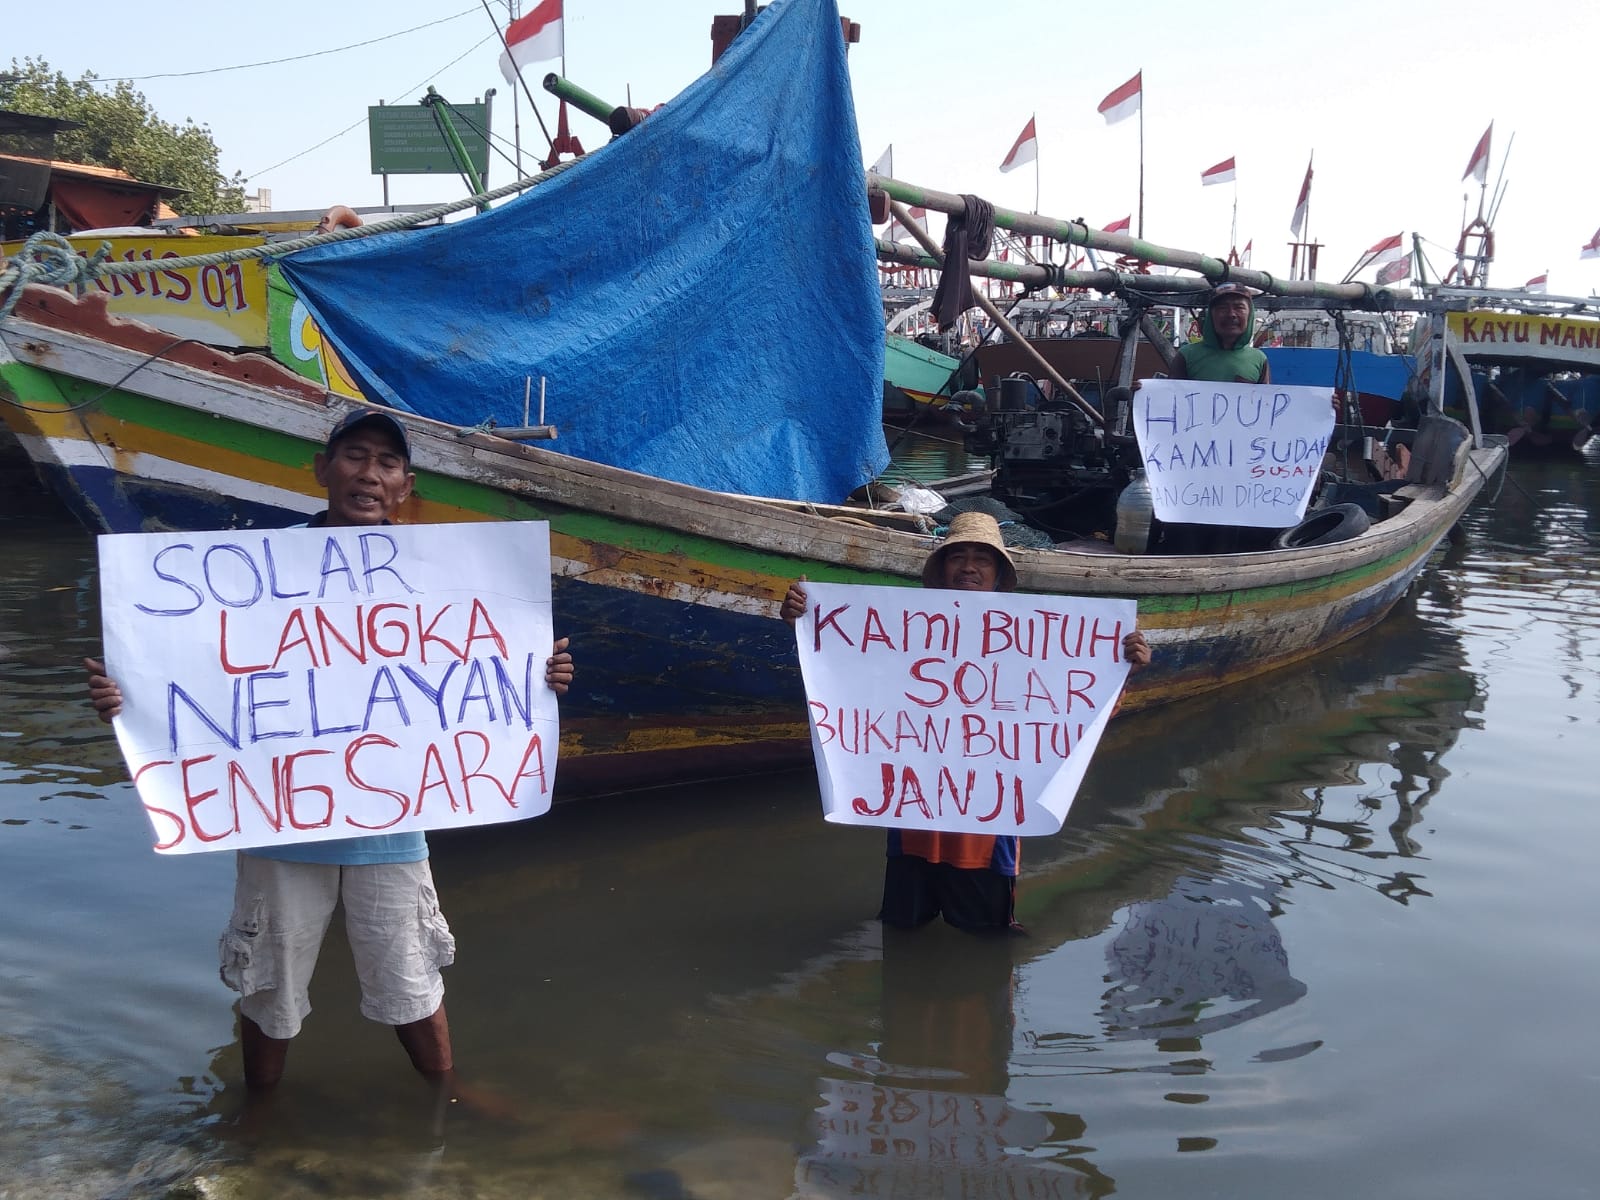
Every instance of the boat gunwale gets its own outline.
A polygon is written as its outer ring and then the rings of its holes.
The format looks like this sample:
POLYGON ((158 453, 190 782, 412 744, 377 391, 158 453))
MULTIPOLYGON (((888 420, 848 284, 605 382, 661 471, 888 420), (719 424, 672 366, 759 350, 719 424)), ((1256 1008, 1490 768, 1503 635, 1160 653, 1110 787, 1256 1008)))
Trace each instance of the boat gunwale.
MULTIPOLYGON (((925 554, 939 541, 934 535, 886 528, 865 521, 863 510, 718 492, 585 460, 396 410, 411 435, 415 466, 553 505, 839 568, 918 578, 925 554)), ((1012 547, 1023 590, 1159 598, 1230 593, 1312 582, 1385 562, 1414 547, 1420 554, 1437 543, 1504 459, 1504 447, 1473 449, 1464 442, 1458 448, 1450 484, 1404 488, 1411 503, 1355 538, 1328 546, 1221 555, 1140 556, 1012 547)), ((34 367, 258 428, 270 428, 320 447, 330 417, 363 403, 325 392, 320 401, 187 363, 154 358, 129 379, 120 356, 149 354, 117 340, 27 320, 24 312, 0 323, 24 344, 0 348, 0 355, 34 367), (241 417, 206 393, 220 387, 269 407, 258 422, 241 417), (59 361, 65 350, 77 361, 70 371, 59 361), (36 345, 57 342, 54 352, 36 345)), ((136 332, 153 328, 123 319, 136 332)))

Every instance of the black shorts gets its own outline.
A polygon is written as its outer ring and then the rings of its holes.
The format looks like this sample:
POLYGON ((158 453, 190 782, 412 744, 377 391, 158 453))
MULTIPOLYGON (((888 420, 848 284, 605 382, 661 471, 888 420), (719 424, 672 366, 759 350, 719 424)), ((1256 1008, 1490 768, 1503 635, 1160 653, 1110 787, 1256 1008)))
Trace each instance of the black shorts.
POLYGON ((984 868, 964 869, 941 863, 933 863, 914 855, 896 855, 886 858, 883 899, 879 917, 886 924, 901 928, 915 928, 942 914, 945 921, 956 928, 976 932, 1007 932, 1014 927, 1015 878, 984 868))

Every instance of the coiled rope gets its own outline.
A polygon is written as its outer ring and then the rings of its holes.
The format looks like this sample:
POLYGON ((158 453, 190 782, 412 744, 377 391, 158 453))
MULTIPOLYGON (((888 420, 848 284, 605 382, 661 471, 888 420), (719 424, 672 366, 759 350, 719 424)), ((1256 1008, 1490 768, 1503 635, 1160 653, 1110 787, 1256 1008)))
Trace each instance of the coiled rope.
POLYGON ((41 231, 30 236, 19 253, 0 274, 0 289, 7 289, 0 306, 0 317, 9 315, 22 291, 28 284, 39 283, 76 290, 80 296, 88 284, 103 267, 112 250, 110 242, 104 242, 89 256, 80 255, 66 238, 53 232, 41 231))

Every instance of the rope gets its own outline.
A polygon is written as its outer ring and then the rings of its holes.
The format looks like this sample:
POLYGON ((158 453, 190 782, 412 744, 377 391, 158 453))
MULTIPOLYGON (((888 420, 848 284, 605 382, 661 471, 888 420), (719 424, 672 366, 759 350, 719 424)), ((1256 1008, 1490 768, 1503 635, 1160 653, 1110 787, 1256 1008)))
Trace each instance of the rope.
MULTIPOLYGON (((546 181, 583 160, 572 159, 530 176, 468 198, 412 214, 405 214, 381 221, 259 246, 160 260, 161 270, 178 270, 259 259, 284 257, 315 246, 368 237, 442 219, 466 209, 478 207, 546 181)), ((40 253, 54 263, 57 250, 65 248, 66 256, 85 264, 81 267, 56 266, 52 268, 80 289, 94 278, 145 273, 151 269, 150 261, 105 262, 112 248, 106 242, 88 260, 77 255, 61 235, 41 233, 31 236, 21 252, 0 271, 0 293, 10 292, 0 312, 0 316, 9 315, 23 286, 35 282, 56 283, 55 278, 44 278, 34 265, 40 253), (54 239, 41 243, 47 249, 29 253, 39 239, 54 239)))
POLYGON ((74 289, 81 297, 87 285, 102 268, 112 249, 110 242, 102 242, 90 257, 79 255, 65 238, 53 232, 41 231, 30 236, 19 253, 0 275, 0 289, 9 288, 0 304, 0 317, 10 316, 25 286, 35 283, 74 289), (8 281, 14 276, 14 286, 8 281))

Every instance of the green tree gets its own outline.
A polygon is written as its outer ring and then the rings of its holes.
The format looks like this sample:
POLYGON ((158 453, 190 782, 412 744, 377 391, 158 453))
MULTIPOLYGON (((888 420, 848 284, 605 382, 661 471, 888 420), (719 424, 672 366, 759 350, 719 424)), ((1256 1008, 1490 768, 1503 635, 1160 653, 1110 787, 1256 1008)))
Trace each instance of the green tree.
POLYGON ((55 159, 118 168, 142 181, 185 189, 186 193, 171 200, 172 207, 185 214, 239 211, 243 206, 243 176, 224 177, 219 170, 219 151, 208 127, 186 118, 180 126, 159 118, 144 95, 125 80, 108 88, 90 71, 74 82, 42 60, 24 57, 20 63, 13 57, 10 73, 0 76, 0 109, 81 122, 83 128, 64 131, 56 137, 55 159))

